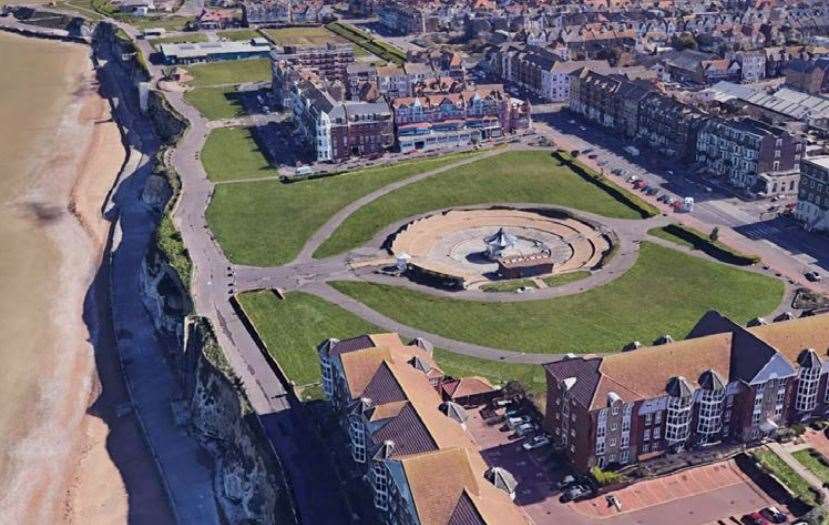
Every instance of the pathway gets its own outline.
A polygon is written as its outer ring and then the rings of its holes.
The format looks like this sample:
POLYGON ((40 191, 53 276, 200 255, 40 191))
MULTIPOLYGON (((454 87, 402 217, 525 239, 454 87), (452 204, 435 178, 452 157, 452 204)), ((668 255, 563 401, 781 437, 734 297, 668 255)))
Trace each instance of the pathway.
POLYGON ((823 481, 804 466, 794 457, 789 449, 780 443, 770 442, 765 447, 777 455, 788 466, 798 475, 806 481, 812 489, 822 492, 825 496, 829 494, 823 485, 823 481))

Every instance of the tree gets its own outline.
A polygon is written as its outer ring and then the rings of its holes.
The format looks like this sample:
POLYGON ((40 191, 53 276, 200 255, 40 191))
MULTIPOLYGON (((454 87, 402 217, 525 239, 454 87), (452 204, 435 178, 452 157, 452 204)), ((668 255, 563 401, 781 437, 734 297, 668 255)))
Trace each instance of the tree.
POLYGON ((715 243, 718 241, 719 237, 719 229, 718 227, 714 227, 712 231, 711 231, 709 235, 709 239, 710 241, 715 243))
POLYGON ((674 36, 671 41, 672 47, 679 50, 690 49, 694 49, 694 50, 698 48, 698 44, 693 34, 686 32, 674 36))

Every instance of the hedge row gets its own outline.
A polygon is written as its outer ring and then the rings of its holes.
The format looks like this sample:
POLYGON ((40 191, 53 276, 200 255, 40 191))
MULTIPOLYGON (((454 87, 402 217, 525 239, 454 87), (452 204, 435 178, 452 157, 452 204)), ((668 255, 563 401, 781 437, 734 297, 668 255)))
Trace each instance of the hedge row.
POLYGON ((709 237, 702 232, 688 227, 675 224, 670 224, 662 228, 664 231, 691 244, 693 247, 720 261, 731 264, 743 266, 749 266, 760 262, 760 258, 756 256, 744 254, 734 250, 722 243, 710 240, 709 237))
POLYGON ((404 52, 398 49, 376 40, 369 35, 350 26, 344 25, 338 22, 333 22, 326 25, 327 29, 361 47, 371 53, 388 62, 393 62, 398 65, 402 65, 406 60, 406 56, 404 52))
POLYGON ((597 186, 609 194, 618 201, 636 211, 643 218, 648 218, 660 215, 660 210, 642 199, 633 193, 608 181, 604 176, 596 173, 573 158, 569 153, 559 150, 552 153, 553 157, 571 169, 585 180, 597 186))

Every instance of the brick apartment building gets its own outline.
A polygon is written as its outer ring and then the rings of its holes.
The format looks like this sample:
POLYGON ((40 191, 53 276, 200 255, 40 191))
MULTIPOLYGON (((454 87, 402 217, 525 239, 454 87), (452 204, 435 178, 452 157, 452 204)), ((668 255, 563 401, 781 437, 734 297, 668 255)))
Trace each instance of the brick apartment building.
POLYGON ((338 80, 344 83, 348 82, 348 68, 355 60, 353 48, 350 44, 329 42, 324 45, 314 46, 285 46, 272 51, 271 58, 274 65, 288 66, 296 68, 303 68, 313 71, 325 80, 338 80))
POLYGON ((380 155, 394 145, 393 118, 389 105, 384 101, 372 102, 350 101, 344 100, 345 88, 341 83, 326 84, 312 73, 307 72, 290 79, 280 93, 285 95, 285 104, 293 111, 293 120, 308 146, 314 151, 315 161, 332 162, 341 162, 353 156, 363 156, 380 155))
POLYGON ((670 97, 655 93, 651 93, 640 101, 637 139, 652 150, 657 151, 670 158, 682 161, 693 161, 695 156, 698 133, 707 116, 692 106, 680 102, 670 97))
POLYGON ((799 192, 795 215, 804 225, 807 230, 814 231, 829 231, 829 156, 821 156, 803 159, 801 163, 801 175, 799 192))
POLYGON ((318 345, 325 397, 333 406, 345 431, 353 460, 366 479, 375 507, 382 522, 432 525, 455 524, 526 524, 529 520, 513 503, 515 480, 506 470, 487 466, 475 442, 466 429, 467 411, 447 394, 457 390, 458 381, 449 381, 450 387, 443 389, 444 375, 433 359, 431 344, 419 339, 405 346, 397 334, 373 334, 340 341, 331 338, 318 345))
POLYGON ((699 448, 722 443, 756 443, 774 436, 780 429, 794 423, 826 416, 829 406, 829 315, 814 316, 745 328, 715 312, 708 312, 694 327, 686 340, 600 357, 575 357, 544 365, 548 384, 546 412, 544 425, 575 468, 584 472, 595 466, 610 468, 652 459, 668 452, 699 448))
POLYGON ((782 128, 771 126, 753 119, 728 120, 717 118, 711 118, 702 127, 698 135, 696 159, 709 173, 720 176, 727 176, 729 183, 733 186, 768 195, 792 195, 798 193, 798 187, 800 164, 804 151, 802 142, 782 128))
POLYGON ((511 97, 504 92, 501 85, 482 86, 476 89, 452 93, 431 93, 420 96, 396 98, 392 103, 398 143, 401 151, 432 150, 472 144, 500 137, 512 132, 529 128, 531 124, 531 109, 529 103, 511 97))

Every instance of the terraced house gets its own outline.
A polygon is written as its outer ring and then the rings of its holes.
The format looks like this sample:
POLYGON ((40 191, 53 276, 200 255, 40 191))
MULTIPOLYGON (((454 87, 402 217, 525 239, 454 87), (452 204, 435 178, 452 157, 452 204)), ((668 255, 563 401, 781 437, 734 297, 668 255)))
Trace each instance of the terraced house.
POLYGON ((728 182, 733 186, 770 195, 790 195, 797 194, 798 190, 800 164, 804 151, 802 142, 782 128, 771 126, 753 119, 728 120, 713 117, 703 125, 698 136, 696 159, 709 173, 728 178, 728 182))
POLYGON ((465 426, 467 414, 461 405, 439 394, 444 376, 432 358, 432 346, 421 338, 404 345, 397 334, 372 334, 341 341, 329 338, 318 346, 326 399, 332 403, 348 436, 352 458, 369 482, 374 504, 383 522, 430 525, 461 524, 528 524, 528 518, 512 503, 516 480, 502 468, 487 466, 465 426))
POLYGON ((531 124, 530 103, 508 96, 499 84, 453 93, 435 93, 421 96, 395 98, 392 103, 398 143, 401 151, 432 150, 467 145, 500 137, 512 132, 529 128, 531 124))
POLYGON ((596 465, 609 468, 644 461, 667 453, 726 443, 755 443, 774 436, 781 429, 793 423, 826 416, 829 411, 829 314, 744 328, 716 312, 708 312, 693 328, 687 339, 602 357, 590 356, 566 359, 545 365, 548 388, 544 426, 563 450, 576 469, 586 471, 596 465))

